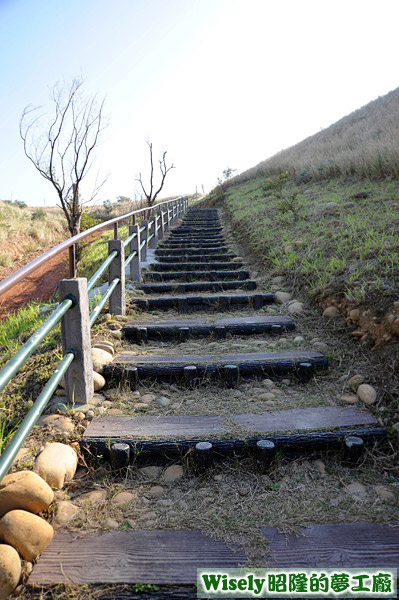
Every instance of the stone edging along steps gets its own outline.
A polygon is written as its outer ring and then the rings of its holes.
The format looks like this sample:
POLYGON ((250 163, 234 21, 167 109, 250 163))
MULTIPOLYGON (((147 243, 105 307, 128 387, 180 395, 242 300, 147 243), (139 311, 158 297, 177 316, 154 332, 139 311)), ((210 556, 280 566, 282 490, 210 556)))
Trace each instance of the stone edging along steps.
MULTIPOLYGON (((243 414, 182 416, 122 416, 93 418, 84 433, 80 445, 84 452, 101 455, 116 467, 136 466, 151 457, 151 461, 168 462, 171 457, 181 457, 187 473, 206 474, 218 460, 252 456, 254 469, 267 473, 277 453, 308 454, 327 447, 355 465, 365 444, 382 440, 387 435, 371 415, 357 408, 332 406, 249 413, 243 404, 243 414)), ((146 312, 172 309, 182 314, 208 311, 209 317, 137 321, 125 324, 124 335, 127 340, 144 345, 150 341, 183 342, 193 339, 224 339, 228 336, 247 336, 274 335, 295 329, 295 322, 288 316, 265 316, 260 310, 274 302, 276 296, 266 293, 211 293, 235 282, 225 280, 241 271, 243 280, 236 282, 245 285, 252 281, 224 240, 217 209, 196 209, 188 212, 179 229, 175 229, 156 251, 158 263, 146 272, 145 281, 155 276, 172 280, 167 284, 141 284, 145 297, 136 299, 133 304, 146 312), (213 311, 227 313, 241 309, 257 311, 254 317, 231 316, 212 318, 213 311), (209 293, 200 296, 191 295, 197 285, 209 293), (217 280, 197 281, 213 273, 217 280), (192 277, 193 282, 179 283, 180 278, 192 277)), ((59 531, 34 567, 30 583, 41 585, 60 583, 114 583, 195 584, 197 567, 235 567, 244 564, 247 558, 239 547, 230 547, 197 531, 160 529, 105 532, 88 535, 59 531)), ((297 377, 298 385, 305 384, 313 377, 315 369, 327 369, 327 360, 321 353, 298 350, 294 352, 230 353, 215 357, 210 354, 141 355, 126 351, 116 354, 103 371, 107 381, 125 380, 134 392, 138 384, 158 380, 177 381, 188 388, 213 384, 232 389, 241 380, 249 381, 258 375, 278 378, 289 372, 297 377)), ((311 525, 301 530, 302 535, 282 535, 273 527, 262 528, 258 533, 268 539, 270 565, 278 567, 380 567, 397 566, 399 551, 399 529, 390 526, 365 523, 311 525)))

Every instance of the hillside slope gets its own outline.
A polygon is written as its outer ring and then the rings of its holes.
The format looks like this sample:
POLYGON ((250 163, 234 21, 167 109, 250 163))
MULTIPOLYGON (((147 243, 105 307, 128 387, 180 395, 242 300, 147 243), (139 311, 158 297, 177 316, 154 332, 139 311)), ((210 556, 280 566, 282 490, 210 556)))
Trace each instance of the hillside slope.
POLYGON ((300 182, 304 182, 336 176, 356 176, 374 178, 386 176, 399 176, 399 87, 384 96, 377 99, 348 115, 326 129, 275 155, 236 177, 235 181, 242 182, 261 175, 276 175, 286 170, 300 182))

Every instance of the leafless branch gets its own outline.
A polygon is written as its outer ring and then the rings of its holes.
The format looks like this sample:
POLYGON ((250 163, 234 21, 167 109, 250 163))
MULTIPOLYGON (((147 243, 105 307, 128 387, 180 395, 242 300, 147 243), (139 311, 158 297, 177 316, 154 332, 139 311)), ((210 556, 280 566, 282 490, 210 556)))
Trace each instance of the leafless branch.
MULTIPOLYGON (((104 100, 99 104, 95 98, 87 99, 82 92, 83 81, 75 78, 69 87, 55 85, 51 93, 54 113, 49 123, 43 123, 43 115, 36 116, 37 108, 28 105, 23 112, 20 122, 20 135, 23 141, 25 154, 42 176, 51 183, 56 190, 60 205, 66 217, 71 234, 75 235, 79 230, 83 203, 80 198, 80 184, 90 169, 93 152, 99 141, 101 133, 107 125, 107 120, 104 116, 104 100)), ((100 186, 96 183, 91 199, 93 199, 105 181, 100 186)))

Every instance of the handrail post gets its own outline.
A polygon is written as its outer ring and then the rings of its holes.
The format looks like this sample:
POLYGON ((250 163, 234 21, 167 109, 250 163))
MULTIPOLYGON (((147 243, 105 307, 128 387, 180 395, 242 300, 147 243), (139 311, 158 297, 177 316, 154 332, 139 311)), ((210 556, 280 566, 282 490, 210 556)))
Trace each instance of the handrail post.
POLYGON ((131 255, 135 251, 137 252, 136 256, 131 260, 130 265, 130 276, 131 280, 141 282, 140 251, 140 230, 139 226, 135 225, 129 225, 129 237, 136 233, 136 237, 130 242, 130 246, 129 250, 131 255))
POLYGON ((164 232, 168 232, 170 231, 169 216, 169 205, 167 205, 166 210, 164 214, 166 215, 166 218, 164 222, 164 232))
POLYGON ((108 277, 108 283, 111 284, 115 278, 119 278, 120 282, 116 287, 109 299, 109 312, 113 315, 125 315, 126 310, 125 299, 125 260, 124 256, 125 252, 124 248, 124 244, 122 240, 110 240, 108 243, 108 249, 109 255, 113 250, 118 250, 118 255, 109 266, 108 277))
POLYGON ((141 244, 145 239, 145 242, 142 248, 141 247, 140 260, 142 262, 146 262, 147 258, 148 235, 148 233, 149 225, 147 220, 143 220, 140 225, 143 227, 145 227, 145 231, 143 232, 142 237, 141 244))
POLYGON ((89 317, 89 304, 86 278, 78 278, 74 279, 64 279, 60 281, 59 290, 61 300, 68 295, 75 303, 66 313, 61 321, 61 329, 62 349, 64 354, 71 349, 75 350, 76 356, 65 374, 65 387, 67 403, 87 403, 92 399, 94 391, 93 376, 93 367, 91 349, 91 339, 89 317))
POLYGON ((148 241, 148 248, 153 249, 155 249, 157 245, 157 229, 156 224, 157 220, 156 215, 152 215, 152 219, 149 223, 150 229, 149 228, 149 233, 150 237, 153 233, 153 237, 148 241))
POLYGON ((158 241, 163 239, 164 235, 164 223, 163 212, 160 208, 156 213, 159 218, 159 227, 158 231, 157 238, 158 241))
POLYGON ((73 245, 69 247, 69 276, 72 280, 72 278, 76 278, 77 274, 77 270, 76 251, 76 246, 74 243, 73 245))

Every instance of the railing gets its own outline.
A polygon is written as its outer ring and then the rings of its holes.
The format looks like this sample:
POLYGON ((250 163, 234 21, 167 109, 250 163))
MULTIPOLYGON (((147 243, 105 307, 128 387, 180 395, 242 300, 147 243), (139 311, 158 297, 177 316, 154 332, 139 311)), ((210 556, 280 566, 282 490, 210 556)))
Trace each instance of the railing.
POLYGON ((0 295, 10 289, 53 257, 70 248, 71 279, 60 280, 59 285, 60 303, 54 311, 8 362, 0 372, 0 393, 38 347, 47 334, 61 321, 61 333, 63 358, 24 419, 0 458, 0 481, 9 469, 18 451, 41 415, 63 376, 65 380, 66 403, 77 402, 87 403, 92 397, 94 388, 90 330, 104 307, 109 301, 109 313, 117 315, 125 315, 125 269, 129 266, 130 280, 141 282, 141 263, 147 260, 147 249, 156 248, 158 242, 182 214, 186 213, 188 206, 188 197, 184 197, 168 201, 156 205, 150 209, 140 209, 98 225, 56 246, 10 276, 0 282, 0 295), (87 282, 85 278, 76 278, 76 269, 74 261, 76 244, 96 232, 107 228, 114 225, 114 239, 108 242, 108 257, 87 282), (107 271, 108 273, 108 288, 90 314, 88 293, 92 290, 107 271), (129 227, 128 237, 125 241, 118 239, 118 223, 132 218, 133 223, 129 227), (136 225, 136 219, 143 216, 147 218, 136 225), (129 254, 125 259, 126 248, 129 254))

